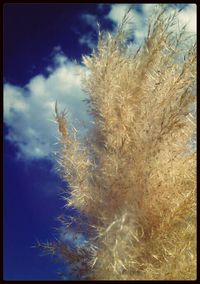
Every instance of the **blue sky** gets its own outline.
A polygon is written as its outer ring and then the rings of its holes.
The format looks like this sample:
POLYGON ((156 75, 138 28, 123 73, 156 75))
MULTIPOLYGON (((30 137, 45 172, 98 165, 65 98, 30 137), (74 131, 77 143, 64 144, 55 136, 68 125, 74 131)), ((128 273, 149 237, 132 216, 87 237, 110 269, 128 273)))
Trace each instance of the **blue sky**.
MULTIPOLYGON (((55 170, 55 158, 57 130, 56 125, 53 121, 54 105, 56 99, 61 107, 66 107, 69 112, 69 118, 70 126, 74 126, 80 131, 80 140, 89 128, 92 118, 88 115, 83 100, 87 97, 82 90, 80 74, 86 71, 81 62, 82 55, 90 54, 97 43, 97 20, 102 28, 113 32, 119 24, 128 5, 122 4, 4 4, 4 123, 4 261, 4 280, 49 280, 60 279, 56 272, 62 269, 48 257, 40 257, 40 252, 31 247, 37 239, 44 241, 53 239, 54 235, 53 227, 58 226, 56 219, 63 211, 64 204, 59 195, 59 189, 67 186, 60 179, 55 170)), ((129 47, 133 52, 144 39, 147 31, 147 17, 155 6, 152 4, 138 4, 132 12, 133 20, 133 42, 129 47)), ((187 24, 187 32, 196 33, 196 5, 186 5, 179 17, 179 25, 187 24)), ((176 6, 170 6, 169 11, 176 9, 176 6)), ((173 29, 178 30, 178 25, 173 29)))

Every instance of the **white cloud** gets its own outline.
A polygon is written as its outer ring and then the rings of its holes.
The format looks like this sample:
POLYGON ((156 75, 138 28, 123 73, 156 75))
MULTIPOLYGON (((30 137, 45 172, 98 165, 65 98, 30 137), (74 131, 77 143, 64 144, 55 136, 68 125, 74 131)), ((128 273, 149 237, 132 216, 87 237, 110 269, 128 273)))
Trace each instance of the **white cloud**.
MULTIPOLYGON (((135 44, 137 45, 141 44, 147 34, 148 22, 148 17, 150 16, 157 4, 137 4, 138 8, 140 5, 140 11, 141 9, 142 13, 140 12, 132 6, 133 8, 130 13, 134 37, 135 44)), ((180 26, 180 27, 186 24, 187 24, 186 29, 186 31, 196 33, 196 5, 194 4, 189 4, 180 12, 178 16, 179 25, 178 27, 178 23, 174 26, 174 31, 177 31, 179 27, 180 26)), ((116 25, 120 24, 123 18, 125 11, 132 5, 130 4, 113 4, 110 11, 106 17, 107 18, 113 21, 116 25)), ((169 13, 176 9, 177 10, 179 9, 174 7, 176 6, 169 6, 169 13)))
MULTIPOLYGON (((84 120, 88 122, 90 118, 86 111, 86 104, 82 101, 86 96, 82 90, 80 74, 84 69, 84 67, 68 60, 62 53, 57 53, 54 59, 54 67, 50 66, 48 69, 50 73, 47 78, 40 74, 30 79, 27 85, 23 87, 16 86, 9 83, 4 84, 4 120, 7 126, 9 126, 9 131, 6 138, 17 145, 19 149, 18 158, 51 158, 52 154, 55 149, 54 143, 56 142, 57 130, 56 124, 52 122, 53 118, 55 101, 58 100, 58 105, 62 110, 66 107, 69 113, 70 126, 80 127, 82 125, 78 121, 84 120)), ((80 133, 83 137, 83 132, 80 133)))
POLYGON ((108 15, 107 14, 107 18, 108 18, 117 24, 120 24, 123 18, 126 11, 130 6, 130 4, 113 4, 112 6, 111 4, 111 9, 108 15))
POLYGON ((186 6, 184 10, 183 9, 179 15, 178 14, 178 18, 180 25, 181 26, 182 26, 186 24, 186 30, 189 32, 196 33, 197 19, 197 17, 196 4, 190 4, 186 6))
POLYGON ((153 11, 156 5, 157 4, 141 4, 142 10, 144 15, 147 16, 151 15, 151 14, 153 11))
POLYGON ((131 39, 133 35, 134 37, 134 44, 137 44, 137 47, 144 39, 147 33, 147 20, 150 13, 155 5, 156 4, 137 4, 138 8, 140 5, 142 12, 142 13, 135 9, 133 4, 113 4, 109 13, 106 17, 112 21, 116 24, 116 26, 121 24, 123 18, 126 11, 132 6, 132 8, 129 14, 130 24, 131 25, 127 25, 127 31, 129 28, 130 32, 130 37, 131 39))

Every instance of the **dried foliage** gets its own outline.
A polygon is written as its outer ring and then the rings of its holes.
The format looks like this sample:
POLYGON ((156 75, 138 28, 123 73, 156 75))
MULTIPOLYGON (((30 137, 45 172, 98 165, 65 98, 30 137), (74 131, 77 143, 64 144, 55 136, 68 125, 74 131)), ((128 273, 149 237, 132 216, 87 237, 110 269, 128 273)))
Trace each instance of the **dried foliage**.
POLYGON ((125 28, 129 13, 126 14, 122 23, 115 35, 111 35, 100 32, 98 45, 91 56, 84 56, 83 61, 89 72, 83 79, 84 88, 88 96, 88 111, 93 115, 94 125, 88 134, 85 146, 78 142, 75 130, 69 133, 64 113, 59 113, 56 104, 56 119, 59 125, 61 149, 58 162, 62 171, 61 177, 70 184, 70 196, 64 195, 67 206, 76 208, 81 214, 74 214, 74 221, 70 221, 70 217, 62 218, 62 227, 67 232, 71 228, 75 237, 81 233, 86 236, 85 241, 77 243, 73 247, 61 241, 56 242, 51 245, 66 261, 71 263, 73 271, 79 279, 116 280, 149 280, 196 279, 196 149, 189 147, 196 124, 191 107, 195 102, 196 66, 196 45, 185 45, 191 40, 183 29, 177 35, 173 29, 176 18, 176 13, 170 15, 165 8, 158 8, 149 22, 149 28, 145 43, 133 54, 127 53, 125 28))

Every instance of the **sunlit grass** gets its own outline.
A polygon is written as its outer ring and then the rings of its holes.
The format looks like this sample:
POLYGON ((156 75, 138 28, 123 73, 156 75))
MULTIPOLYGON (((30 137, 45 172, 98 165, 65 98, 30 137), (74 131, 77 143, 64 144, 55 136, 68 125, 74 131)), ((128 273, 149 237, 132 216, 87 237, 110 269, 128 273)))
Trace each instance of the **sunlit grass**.
MULTIPOLYGON (((97 279, 151 280, 196 279, 196 149, 189 147, 196 125, 190 106, 195 103, 196 97, 194 90, 196 82, 196 44, 186 45, 190 39, 183 29, 177 35, 173 29, 177 14, 170 15, 162 6, 154 12, 150 21, 147 39, 135 54, 127 54, 126 35, 125 28, 128 21, 129 11, 125 16, 123 21, 116 34, 111 36, 100 31, 98 45, 91 56, 83 56, 83 62, 89 71, 83 79, 83 85, 88 97, 88 111, 93 115, 94 126, 88 134, 84 146, 76 138, 76 129, 69 134, 65 114, 59 112, 56 104, 56 120, 59 126, 61 149, 58 160, 62 178, 70 185, 71 195, 65 198, 66 206, 77 208, 83 216, 87 216, 87 225, 82 227, 84 220, 80 217, 75 217, 74 235, 82 233, 88 236, 86 241, 72 249, 61 241, 53 242, 54 250, 62 255, 64 261, 72 263, 73 270, 78 278, 97 279)), ((70 227, 63 221, 63 228, 70 227)))

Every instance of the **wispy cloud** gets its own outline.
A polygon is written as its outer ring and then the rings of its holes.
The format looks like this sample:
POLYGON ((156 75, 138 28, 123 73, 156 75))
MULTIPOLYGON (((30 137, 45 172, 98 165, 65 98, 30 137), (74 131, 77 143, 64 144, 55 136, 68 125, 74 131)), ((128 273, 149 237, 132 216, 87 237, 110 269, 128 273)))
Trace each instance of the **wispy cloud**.
POLYGON ((86 45, 91 51, 96 45, 96 43, 94 39, 93 33, 97 31, 97 24, 98 20, 96 15, 90 14, 82 14, 80 18, 81 18, 82 23, 83 23, 87 25, 91 28, 91 31, 87 32, 88 33, 82 34, 79 38, 79 43, 82 45, 86 45))
POLYGON ((73 245, 79 246, 84 245, 84 244, 86 241, 86 237, 81 233, 77 233, 73 232, 73 230, 68 228, 67 232, 66 229, 67 228, 61 227, 60 233, 60 237, 63 242, 69 242, 73 243, 73 245))
POLYGON ((94 49, 96 45, 93 39, 92 34, 93 33, 89 33, 82 35, 79 39, 79 43, 82 45, 86 45, 90 50, 94 49))
POLYGON ((55 101, 57 100, 60 107, 62 110, 65 106, 69 112, 69 118, 70 124, 78 128, 81 124, 82 120, 89 120, 89 117, 86 111, 86 106, 83 100, 85 98, 85 94, 82 90, 80 73, 83 71, 84 67, 71 61, 57 48, 52 66, 48 66, 49 75, 46 78, 43 74, 39 74, 31 79, 26 86, 22 87, 13 85, 9 83, 4 83, 4 121, 9 128, 8 136, 5 138, 17 145, 19 149, 18 157, 21 158, 37 159, 42 158, 51 158, 54 148, 54 143, 56 142, 57 130, 56 124, 52 122, 53 118, 55 101))
POLYGON ((94 29, 96 29, 97 25, 97 19, 96 15, 88 14, 84 14, 80 16, 82 17, 81 18, 83 22, 90 26, 94 29))

